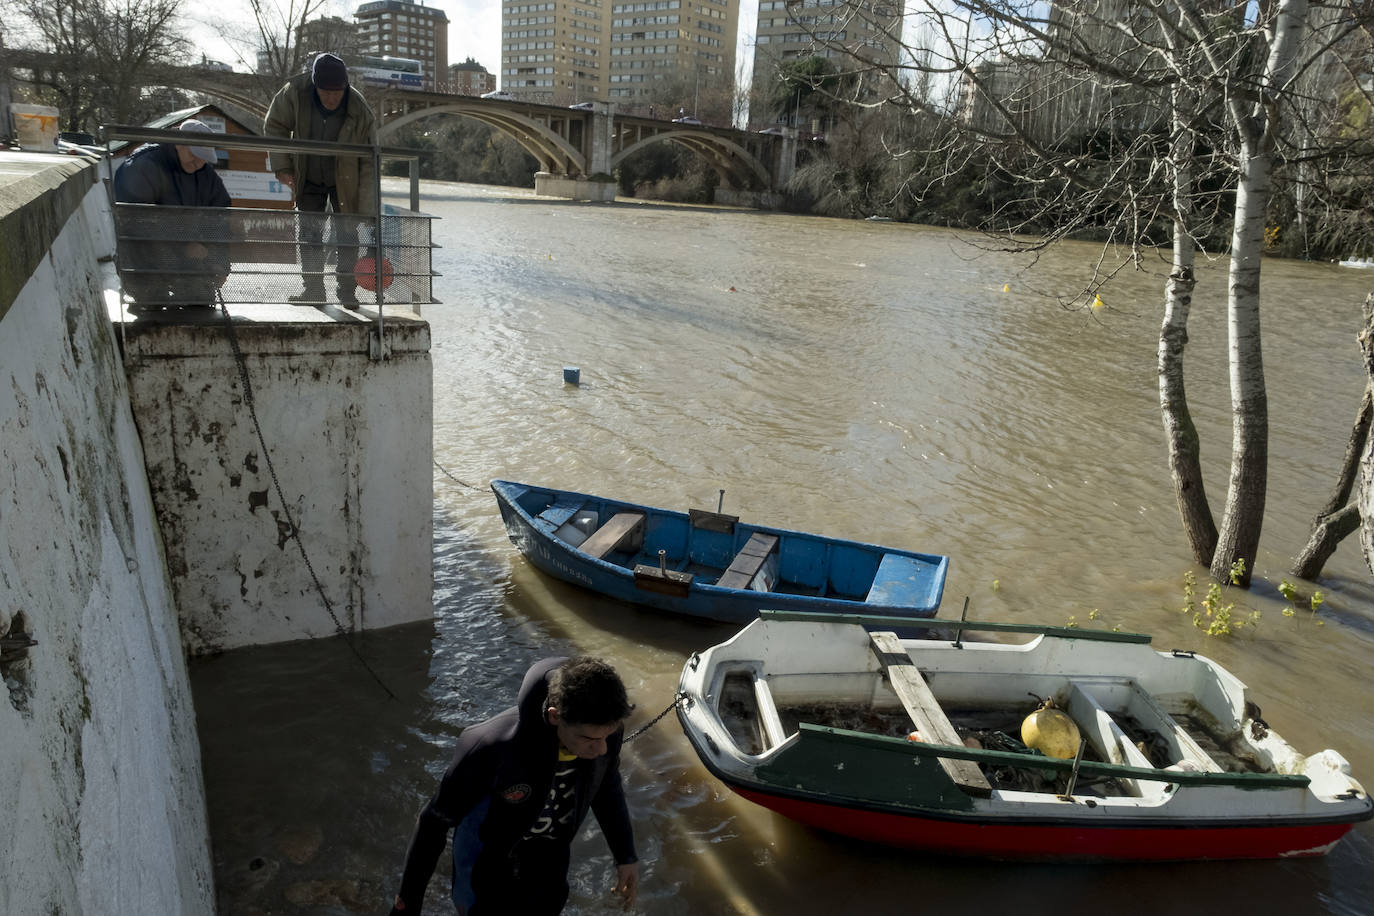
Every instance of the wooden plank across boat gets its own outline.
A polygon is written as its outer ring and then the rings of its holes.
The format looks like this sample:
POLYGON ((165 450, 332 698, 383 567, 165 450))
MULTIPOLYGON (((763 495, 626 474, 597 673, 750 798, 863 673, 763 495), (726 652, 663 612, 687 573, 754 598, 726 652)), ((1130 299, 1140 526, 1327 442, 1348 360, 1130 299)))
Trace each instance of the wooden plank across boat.
POLYGON ((1374 807, 1344 758, 1333 749, 1303 756, 1263 721, 1241 681, 1201 654, 1154 651, 1148 636, 1047 627, 766 610, 735 637, 690 658, 681 676, 679 722, 706 767, 741 796, 812 826, 865 840, 956 855, 1072 861, 1232 859, 1323 855, 1374 807), (1020 725, 1039 697, 1049 697, 1073 719, 1083 739, 1079 760, 1045 757, 1020 743, 1020 725), (961 634, 981 630, 1035 634, 1021 644, 966 641, 961 634), (957 639, 900 638, 889 629, 961 631, 957 639))
POLYGON ((736 516, 702 510, 679 512, 575 492, 499 480, 491 484, 510 538, 536 567, 557 578, 624 601, 684 614, 732 622, 751 621, 762 606, 800 611, 861 613, 879 617, 921 617, 935 614, 942 596, 948 565, 947 557, 741 522, 736 516))

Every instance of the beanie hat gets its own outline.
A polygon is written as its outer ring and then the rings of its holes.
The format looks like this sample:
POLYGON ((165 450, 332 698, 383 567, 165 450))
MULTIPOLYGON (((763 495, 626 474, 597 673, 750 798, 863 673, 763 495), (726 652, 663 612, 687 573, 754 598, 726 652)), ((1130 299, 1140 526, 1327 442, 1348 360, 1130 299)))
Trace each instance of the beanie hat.
POLYGON ((315 58, 312 69, 312 82, 317 89, 328 91, 347 89, 349 84, 346 66, 340 57, 331 53, 323 53, 315 58))

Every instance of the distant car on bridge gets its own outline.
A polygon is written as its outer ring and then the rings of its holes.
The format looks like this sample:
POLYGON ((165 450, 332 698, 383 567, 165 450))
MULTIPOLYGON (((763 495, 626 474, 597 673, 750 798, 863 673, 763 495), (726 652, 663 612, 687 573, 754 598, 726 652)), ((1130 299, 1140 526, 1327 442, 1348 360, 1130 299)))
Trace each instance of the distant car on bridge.
POLYGON ((594 102, 590 101, 583 101, 567 106, 571 109, 575 110, 590 111, 594 110, 594 102))
POLYGON ((703 122, 692 116, 684 116, 682 117, 674 118, 672 123, 676 123, 693 126, 704 126, 703 122))
POLYGON ((772 126, 760 129, 756 132, 758 133, 768 135, 783 135, 785 132, 785 128, 778 126, 772 126))
POLYGON ((481 98, 486 99, 506 101, 516 101, 515 97, 510 93, 503 89, 499 89, 482 94, 481 98))

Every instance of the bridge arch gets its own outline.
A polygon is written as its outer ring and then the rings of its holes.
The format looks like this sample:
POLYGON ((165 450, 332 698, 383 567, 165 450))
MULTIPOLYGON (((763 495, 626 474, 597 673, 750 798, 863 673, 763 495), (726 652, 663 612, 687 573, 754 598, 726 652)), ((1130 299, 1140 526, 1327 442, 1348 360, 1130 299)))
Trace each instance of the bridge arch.
POLYGON ((259 128, 267 115, 268 105, 249 95, 209 83, 197 85, 191 85, 184 81, 161 81, 166 88, 179 89, 203 95, 222 102, 226 102, 248 114, 258 117, 259 128))
POLYGON ((583 153, 545 125, 527 116, 479 102, 456 102, 418 109, 388 121, 380 128, 379 135, 383 142, 394 136, 400 129, 430 116, 445 114, 453 114, 471 118, 495 128, 512 137, 537 160, 541 169, 549 173, 576 176, 585 175, 587 167, 583 153))
POLYGON ((706 130, 682 130, 674 129, 648 136, 622 149, 612 156, 611 165, 612 171, 627 157, 656 142, 673 142, 700 156, 708 162, 729 187, 744 188, 756 181, 760 187, 769 187, 772 182, 768 170, 748 151, 735 142, 706 130))

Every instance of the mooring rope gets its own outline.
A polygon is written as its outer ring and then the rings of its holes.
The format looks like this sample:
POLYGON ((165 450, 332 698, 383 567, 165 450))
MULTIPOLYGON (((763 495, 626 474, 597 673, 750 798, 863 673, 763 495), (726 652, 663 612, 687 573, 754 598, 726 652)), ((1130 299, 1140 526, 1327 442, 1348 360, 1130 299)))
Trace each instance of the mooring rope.
POLYGON ((337 630, 359 662, 387 695, 392 700, 398 699, 363 656, 353 641, 353 634, 343 626, 314 569, 297 525, 286 500, 267 446, 256 411, 252 387, 242 352, 238 342, 232 318, 222 296, 222 292, 217 289, 216 293, 224 320, 224 324, 237 367, 246 405, 262 451, 264 461, 272 479, 282 510, 317 592, 337 630))
POLYGON ((677 708, 688 695, 684 692, 679 692, 669 706, 647 723, 634 731, 623 739, 624 743, 630 741, 638 737, 659 722, 670 712, 677 708))
POLYGON ((454 475, 436 461, 432 459, 434 466, 451 479, 462 486, 479 492, 483 490, 484 488, 473 485, 462 480, 454 475))

